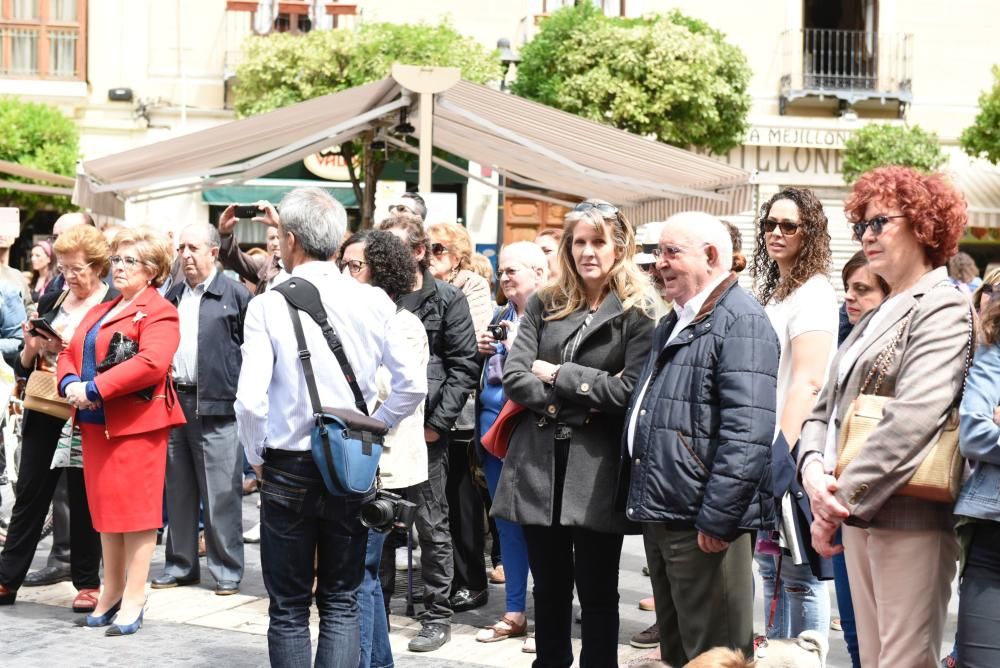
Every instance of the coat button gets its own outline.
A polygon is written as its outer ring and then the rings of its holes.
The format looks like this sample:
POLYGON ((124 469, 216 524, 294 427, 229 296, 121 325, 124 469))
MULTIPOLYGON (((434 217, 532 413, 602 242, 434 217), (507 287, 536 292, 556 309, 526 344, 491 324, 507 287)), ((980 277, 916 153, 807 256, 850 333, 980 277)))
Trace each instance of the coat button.
POLYGON ((804 496, 803 492, 800 491, 795 493, 795 497, 799 499, 803 498, 804 496))
POLYGON ((634 460, 634 461, 635 464, 639 464, 641 462, 641 458, 640 457, 636 457, 634 460))
POLYGON ((646 410, 645 409, 641 409, 639 413, 640 416, 644 416, 646 414, 646 410))
POLYGON ((590 386, 588 383, 582 383, 580 386, 580 390, 583 392, 589 392, 590 386))
POLYGON ((626 513, 630 516, 634 514, 634 510, 633 508, 629 508, 626 513))
POLYGON ((547 408, 548 413, 553 415, 555 414, 557 409, 554 405, 549 405, 547 408))

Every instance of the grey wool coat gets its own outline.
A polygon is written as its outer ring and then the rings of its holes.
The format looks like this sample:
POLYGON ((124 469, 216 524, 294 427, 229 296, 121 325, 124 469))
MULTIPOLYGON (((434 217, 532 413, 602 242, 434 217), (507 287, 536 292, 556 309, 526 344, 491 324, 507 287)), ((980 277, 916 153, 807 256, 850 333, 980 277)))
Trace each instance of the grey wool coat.
POLYGON ((516 417, 492 510, 497 517, 527 525, 551 526, 555 523, 610 533, 625 533, 631 527, 622 510, 615 510, 614 501, 618 480, 619 446, 624 425, 624 414, 638 376, 650 348, 654 321, 640 308, 623 309, 621 301, 613 292, 604 300, 585 331, 572 362, 562 363, 554 386, 545 385, 530 372, 535 359, 559 365, 564 347, 584 323, 589 311, 582 309, 561 320, 543 321, 543 304, 536 295, 529 300, 515 341, 505 365, 503 384, 507 398, 527 408, 516 417), (560 516, 553 518, 555 478, 554 434, 557 421, 572 427, 560 516))

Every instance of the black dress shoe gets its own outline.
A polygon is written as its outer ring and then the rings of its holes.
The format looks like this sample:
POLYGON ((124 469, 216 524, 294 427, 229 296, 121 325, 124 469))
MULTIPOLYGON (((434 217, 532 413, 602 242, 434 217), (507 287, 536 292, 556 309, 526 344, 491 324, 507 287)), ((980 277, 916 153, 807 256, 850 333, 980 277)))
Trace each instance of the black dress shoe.
POLYGON ((225 596, 239 593, 239 583, 234 581, 218 581, 215 590, 215 594, 219 596, 225 596))
POLYGON ((69 566, 48 566, 30 573, 24 579, 23 585, 27 587, 41 586, 45 586, 71 580, 71 572, 69 566))
POLYGON ((482 590, 477 592, 473 592, 465 588, 461 588, 449 600, 450 606, 454 612, 458 612, 470 610, 486 605, 489 594, 488 590, 482 590))
POLYGON ((408 650, 414 652, 430 652, 438 649, 450 640, 450 625, 441 623, 424 623, 418 635, 411 639, 408 645, 408 650))
POLYGON ((162 574, 151 581, 151 588, 156 589, 161 589, 172 588, 180 586, 196 585, 200 583, 200 578, 180 579, 174 576, 167 574, 162 574))
POLYGON ((9 589, 0 583, 0 606, 11 605, 15 603, 17 593, 17 589, 9 589))

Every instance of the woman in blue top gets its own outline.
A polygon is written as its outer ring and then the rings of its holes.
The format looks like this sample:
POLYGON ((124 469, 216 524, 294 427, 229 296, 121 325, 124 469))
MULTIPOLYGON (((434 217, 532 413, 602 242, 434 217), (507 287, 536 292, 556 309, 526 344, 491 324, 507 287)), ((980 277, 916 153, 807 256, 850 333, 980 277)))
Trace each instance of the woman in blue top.
POLYGON ((1000 568, 1000 429, 995 416, 1000 400, 1000 302, 991 301, 982 318, 983 343, 976 352, 974 362, 969 372, 961 405, 960 443, 961 453, 972 467, 972 474, 963 487, 954 511, 960 518, 960 533, 965 551, 964 567, 961 575, 957 647, 961 665, 968 668, 1000 666, 1000 568))
MULTIPOLYGON (((503 325, 507 335, 499 340, 488 330, 478 337, 478 351, 486 360, 480 383, 477 422, 477 432, 480 437, 491 428, 506 400, 502 385, 503 366, 507 353, 517 334, 518 323, 530 296, 548 280, 548 266, 543 250, 532 242, 523 241, 510 244, 502 248, 498 261, 498 280, 509 304, 496 310, 490 325, 503 325)), ((483 629, 475 638, 481 642, 495 642, 511 637, 521 637, 527 634, 527 622, 525 614, 528 567, 527 553, 520 525, 496 517, 505 574, 506 612, 493 626, 483 629)), ((491 499, 495 495, 503 464, 502 460, 483 450, 483 466, 491 499)))

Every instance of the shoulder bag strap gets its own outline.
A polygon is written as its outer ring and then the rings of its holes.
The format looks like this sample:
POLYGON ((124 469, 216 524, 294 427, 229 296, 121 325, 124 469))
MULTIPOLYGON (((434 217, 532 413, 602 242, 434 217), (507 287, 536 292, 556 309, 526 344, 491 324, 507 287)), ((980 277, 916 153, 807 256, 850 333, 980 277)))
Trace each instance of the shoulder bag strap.
MULTIPOLYGON (((369 415, 366 403, 342 344, 335 330, 329 322, 318 292, 312 284, 298 277, 294 277, 272 288, 283 296, 289 304, 290 312, 297 311, 293 319, 297 337, 301 331, 301 323, 298 318, 297 309, 306 312, 320 327, 330 349, 333 353, 351 389, 355 402, 355 407, 364 415, 369 415)), ((308 357, 303 357, 303 352, 309 355, 303 334, 299 341, 299 355, 303 362, 304 373, 308 364, 307 383, 311 374, 311 363, 308 357)), ((313 403, 319 405, 318 395, 313 403)), ((316 383, 313 378, 313 389, 316 383)))
POLYGON ((295 334, 298 348, 298 356, 301 362, 314 415, 320 415, 322 410, 311 362, 311 354, 306 343, 300 317, 297 309, 289 302, 287 305, 295 334))

